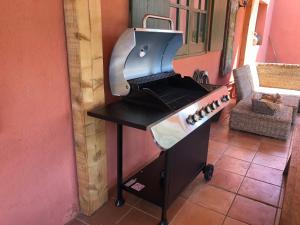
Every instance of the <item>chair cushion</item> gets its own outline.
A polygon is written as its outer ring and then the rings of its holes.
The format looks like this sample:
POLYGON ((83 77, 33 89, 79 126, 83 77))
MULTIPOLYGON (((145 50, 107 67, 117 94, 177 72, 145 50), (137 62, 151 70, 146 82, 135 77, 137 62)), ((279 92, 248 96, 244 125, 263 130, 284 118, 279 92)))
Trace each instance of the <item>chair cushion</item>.
POLYGON ((257 134, 286 140, 289 136, 291 128, 292 119, 293 111, 291 107, 286 106, 282 106, 273 116, 264 114, 256 113, 252 111, 251 103, 251 99, 244 99, 237 104, 232 110, 230 116, 230 128, 238 130, 257 134))
POLYGON ((265 99, 262 99, 260 94, 255 94, 252 98, 252 111, 258 113, 269 115, 274 115, 276 111, 278 111, 280 108, 280 104, 269 101, 265 99))
POLYGON ((253 83, 251 75, 251 70, 249 65, 245 65, 237 69, 234 69, 233 72, 236 87, 237 97, 237 101, 239 101, 251 97, 253 92, 253 83))

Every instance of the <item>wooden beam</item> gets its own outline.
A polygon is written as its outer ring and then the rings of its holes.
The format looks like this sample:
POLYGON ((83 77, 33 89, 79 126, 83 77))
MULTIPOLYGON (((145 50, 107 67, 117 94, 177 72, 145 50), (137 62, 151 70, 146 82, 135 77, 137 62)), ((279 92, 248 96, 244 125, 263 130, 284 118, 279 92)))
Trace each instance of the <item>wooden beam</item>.
POLYGON ((86 215, 90 215, 98 209, 103 203, 107 201, 107 171, 106 160, 105 137, 105 123, 87 116, 86 112, 93 107, 97 105, 104 105, 103 61, 102 46, 101 9, 101 4, 100 0, 64 0, 65 21, 67 42, 68 60, 70 81, 72 108, 75 146, 80 205, 82 213, 86 215))

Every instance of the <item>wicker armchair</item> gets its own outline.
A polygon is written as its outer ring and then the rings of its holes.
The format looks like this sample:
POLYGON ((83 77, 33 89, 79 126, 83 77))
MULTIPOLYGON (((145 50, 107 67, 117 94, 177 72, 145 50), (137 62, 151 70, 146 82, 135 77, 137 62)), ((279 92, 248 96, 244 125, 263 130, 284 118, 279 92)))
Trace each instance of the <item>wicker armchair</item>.
MULTIPOLYGON (((300 91, 298 90, 285 89, 282 87, 287 87, 287 83, 285 86, 265 87, 260 86, 260 80, 255 66, 246 65, 233 71, 235 81, 237 97, 237 105, 232 109, 230 117, 230 128, 243 131, 249 132, 280 139, 288 139, 290 132, 292 123, 296 121, 297 112, 299 108, 300 91), (284 106, 278 108, 274 115, 266 115, 253 112, 251 98, 255 93, 264 93, 273 94, 277 93, 281 95, 284 106)), ((272 83, 275 83, 274 79, 272 83)))
POLYGON ((292 118, 293 111, 291 107, 284 106, 272 116, 253 112, 251 108, 251 100, 247 99, 243 99, 232 109, 230 117, 230 128, 237 130, 244 131, 261 135, 275 138, 284 140, 288 139, 291 130, 292 118))
MULTIPOLYGON (((293 107, 293 122, 296 120, 297 113, 300 109, 299 102, 300 104, 300 90, 296 90, 280 88, 277 87, 285 87, 287 88, 288 82, 285 83, 283 82, 280 83, 279 75, 275 75, 276 79, 266 79, 271 75, 266 75, 266 72, 262 73, 263 81, 264 79, 264 84, 273 84, 277 86, 273 87, 265 87, 261 86, 261 79, 259 75, 258 76, 258 71, 255 65, 246 65, 241 67, 234 70, 233 72, 235 80, 236 87, 237 93, 237 101, 248 98, 255 93, 280 94, 282 97, 283 105, 293 107)), ((273 70, 274 72, 274 64, 259 64, 258 68, 260 68, 260 72, 267 70, 265 65, 272 65, 273 70)), ((298 78, 300 78, 300 73, 298 76, 294 71, 294 75, 291 75, 291 77, 299 77, 294 79, 296 84, 298 78)), ((300 66, 299 68, 299 74, 300 72, 300 66)), ((281 74, 283 73, 281 70, 281 74)), ((297 88, 300 89, 300 87, 297 88)))

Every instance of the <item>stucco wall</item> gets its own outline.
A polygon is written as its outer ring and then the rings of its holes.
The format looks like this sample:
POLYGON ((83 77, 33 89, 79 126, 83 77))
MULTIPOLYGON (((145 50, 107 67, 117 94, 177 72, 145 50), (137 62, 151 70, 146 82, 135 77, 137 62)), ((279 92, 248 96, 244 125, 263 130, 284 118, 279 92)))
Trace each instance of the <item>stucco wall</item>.
POLYGON ((276 0, 274 6, 273 16, 270 34, 270 37, 272 45, 273 46, 269 45, 268 53, 266 61, 269 62, 275 62, 295 64, 300 64, 300 31, 299 27, 300 15, 299 11, 300 7, 300 0, 289 0, 288 2, 284 0, 276 0), (275 57, 273 50, 276 52, 277 57, 275 57))
POLYGON ((266 15, 264 27, 263 36, 263 40, 262 45, 258 46, 257 47, 257 52, 256 61, 259 62, 265 62, 266 60, 267 55, 268 47, 270 44, 269 39, 271 27, 273 16, 274 6, 275 0, 266 0, 263 2, 267 5, 266 10, 266 15))
POLYGON ((245 37, 244 37, 247 41, 246 45, 245 56, 241 63, 242 64, 249 64, 257 62, 265 62, 269 44, 269 35, 272 22, 272 17, 274 6, 274 0, 252 0, 248 5, 247 16, 245 18, 250 17, 249 25, 245 26, 248 30, 245 37), (262 40, 262 45, 253 45, 253 40, 255 31, 262 35, 263 35, 262 40), (258 10, 260 9, 259 4, 263 4, 266 6, 261 8, 266 15, 264 17, 265 21, 257 21, 257 19, 261 19, 263 17, 258 16, 258 10))
POLYGON ((69 93, 66 52, 64 31, 63 4, 62 0, 42 1, 27 0, 7 1, 1 0, 0 33, 0 179, 0 225, 16 225, 20 224, 33 225, 62 225, 71 219, 78 210, 76 179, 74 159, 69 93))
MULTIPOLYGON (((129 8, 128 1, 120 0, 116 0, 108 1, 102 0, 102 10, 103 38, 104 64, 106 95, 107 102, 111 102, 117 99, 111 96, 108 81, 108 69, 111 52, 115 43, 120 35, 128 26, 129 16, 128 18, 129 8)), ((149 132, 145 132, 130 128, 124 127, 124 164, 125 174, 128 174, 154 157, 159 151, 153 142, 153 140, 149 132)), ((209 53, 202 55, 174 60, 174 66, 176 71, 185 75, 192 75, 193 71, 198 68, 204 70, 208 70, 210 77, 211 83, 224 83, 228 81, 231 74, 221 79, 218 75, 221 52, 209 52, 209 53)), ((108 135, 106 136, 107 140, 108 170, 109 187, 115 184, 116 172, 116 129, 115 125, 107 122, 106 131, 108 135)), ((238 60, 238 51, 241 39, 244 15, 244 12, 241 8, 238 13, 236 32, 236 37, 234 45, 234 65, 236 65, 238 60)))

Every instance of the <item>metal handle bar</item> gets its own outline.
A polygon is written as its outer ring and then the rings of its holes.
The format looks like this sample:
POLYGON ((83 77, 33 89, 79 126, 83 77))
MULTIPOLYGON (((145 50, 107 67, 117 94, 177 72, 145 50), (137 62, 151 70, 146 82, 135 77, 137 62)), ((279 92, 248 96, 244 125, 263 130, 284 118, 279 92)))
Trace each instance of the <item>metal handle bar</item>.
POLYGON ((160 16, 148 14, 144 16, 143 21, 143 28, 145 28, 146 30, 147 26, 147 20, 150 18, 155 19, 168 21, 170 26, 170 29, 173 30, 174 30, 174 23, 171 18, 167 17, 160 16))

